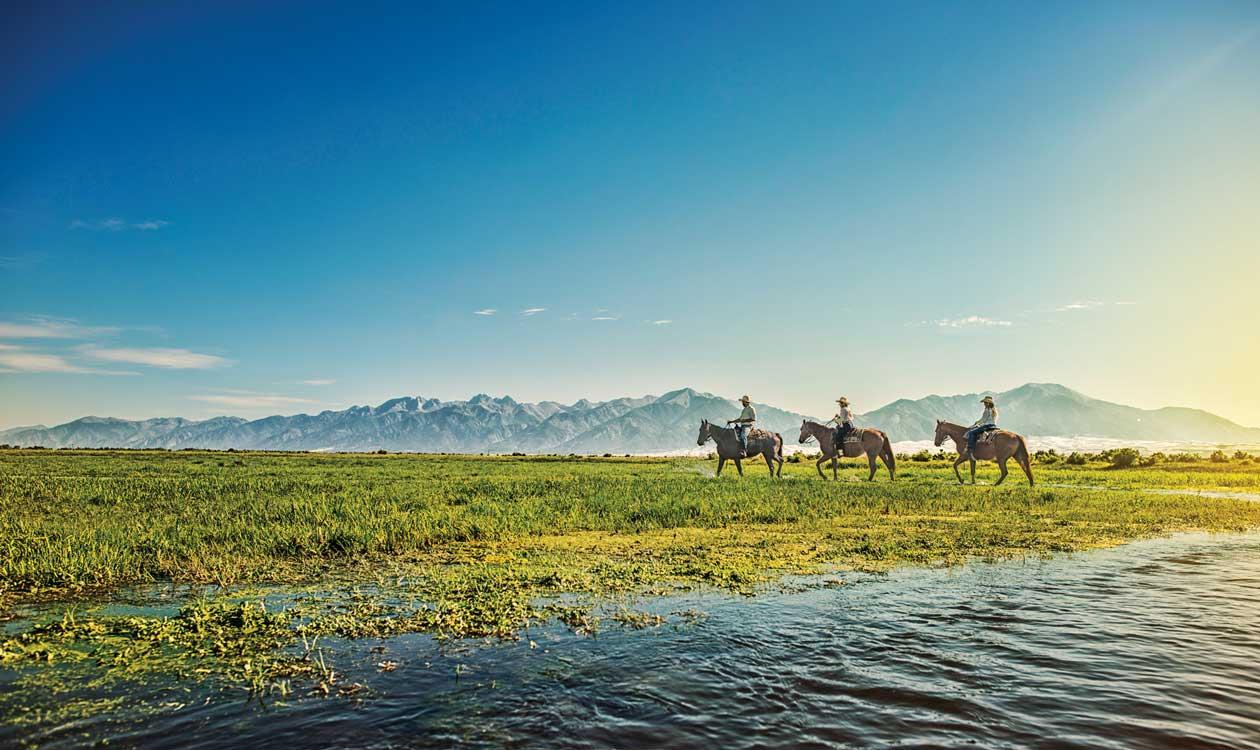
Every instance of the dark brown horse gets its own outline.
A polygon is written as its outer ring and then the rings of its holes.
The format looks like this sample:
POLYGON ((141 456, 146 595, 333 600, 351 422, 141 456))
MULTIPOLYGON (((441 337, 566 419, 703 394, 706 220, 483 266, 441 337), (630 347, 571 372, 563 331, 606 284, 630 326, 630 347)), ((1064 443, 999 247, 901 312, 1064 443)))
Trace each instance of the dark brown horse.
POLYGON ((1013 456, 1028 478, 1030 486, 1034 485, 1029 456, 1024 437, 1013 432, 993 429, 986 440, 978 441, 973 455, 968 452, 965 434, 968 428, 961 425, 937 420, 934 444, 939 448, 946 438, 953 439, 959 456, 952 466, 960 484, 966 484, 958 470, 958 465, 969 459, 972 484, 975 485, 975 474, 976 460, 996 460, 1002 474, 994 486, 1000 485, 1008 475, 1006 463, 1013 456))
POLYGON ((859 440, 845 442, 840 452, 835 445, 835 430, 829 426, 808 420, 803 420, 798 442, 805 443, 811 438, 817 440, 822 454, 815 466, 819 475, 825 479, 821 466, 826 461, 830 460, 833 473, 833 480, 837 479, 838 457, 842 451, 844 457, 855 457, 866 454, 870 471, 867 481, 872 481, 877 469, 876 456, 882 459, 889 472, 890 480, 895 480, 895 459, 889 439, 882 431, 871 428, 856 428, 850 435, 858 436, 859 440))
POLYGON ((781 476, 783 464, 783 441, 781 435, 758 430, 749 433, 747 455, 742 451, 739 440, 734 429, 719 426, 702 419, 696 445, 703 446, 711 437, 717 446, 718 464, 716 475, 719 477, 726 460, 734 461, 740 476, 743 476, 741 459, 751 458, 759 454, 763 457, 772 477, 781 476), (773 462, 778 464, 777 473, 773 462))

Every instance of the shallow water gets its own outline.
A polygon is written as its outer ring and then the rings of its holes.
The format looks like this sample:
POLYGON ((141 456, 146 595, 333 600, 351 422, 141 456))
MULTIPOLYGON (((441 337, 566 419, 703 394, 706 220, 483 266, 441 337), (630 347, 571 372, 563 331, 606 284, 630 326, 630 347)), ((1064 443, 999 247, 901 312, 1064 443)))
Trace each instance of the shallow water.
MULTIPOLYGON (((825 586, 813 578, 752 598, 705 593, 636 603, 665 615, 694 607, 708 615, 696 620, 671 614, 666 626, 634 631, 608 622, 595 638, 573 635, 559 626, 534 629, 520 643, 439 645, 424 635, 341 645, 338 662, 349 678, 368 682, 372 693, 362 700, 303 698, 286 707, 265 709, 225 695, 195 693, 180 700, 188 706, 155 719, 112 719, 21 734, 56 747, 109 737, 111 746, 238 748, 266 742, 293 747, 730 747, 980 746, 987 747, 1259 747, 1260 727, 1260 535, 1194 535, 1051 559, 985 564, 942 570, 901 570, 885 576, 844 576, 845 586, 825 586), (378 673, 373 665, 385 658, 401 663, 395 672, 378 673)), ((0 746, 17 739, 14 730, 0 728, 0 746)))

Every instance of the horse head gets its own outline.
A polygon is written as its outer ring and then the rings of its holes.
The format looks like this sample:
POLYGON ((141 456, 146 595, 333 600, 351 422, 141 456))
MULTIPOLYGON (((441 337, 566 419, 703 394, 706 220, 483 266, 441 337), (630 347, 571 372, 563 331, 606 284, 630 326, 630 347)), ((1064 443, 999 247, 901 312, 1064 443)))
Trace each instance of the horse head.
POLYGON ((800 434, 798 438, 798 443, 804 444, 812 437, 812 433, 809 428, 808 424, 808 420, 803 420, 802 422, 800 434))
POLYGON ((934 444, 936 447, 940 447, 948 436, 948 433, 945 428, 945 423, 938 419, 936 422, 936 427, 934 440, 934 444))
POLYGON ((702 419, 697 440, 697 445, 702 446, 711 438, 710 430, 710 424, 707 419, 702 419))

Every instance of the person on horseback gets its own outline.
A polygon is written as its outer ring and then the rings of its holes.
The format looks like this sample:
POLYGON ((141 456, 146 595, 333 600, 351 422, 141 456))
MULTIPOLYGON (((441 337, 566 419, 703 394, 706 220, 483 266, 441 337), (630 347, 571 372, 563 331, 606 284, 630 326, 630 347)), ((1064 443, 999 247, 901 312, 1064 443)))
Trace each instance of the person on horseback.
POLYGON ((844 440, 848 433, 854 429, 853 420, 853 415, 849 407, 849 403, 846 397, 842 397, 836 401, 839 405, 839 411, 827 424, 836 424, 835 443, 838 452, 842 452, 844 440))
POLYGON ((743 452, 747 455, 748 449, 748 442, 747 438, 748 432, 753 426, 756 420, 756 413, 751 404, 750 396, 745 395, 739 400, 743 407, 741 414, 736 419, 728 420, 727 425, 734 425, 735 430, 743 452))
POLYGON ((974 423, 965 433, 969 453, 973 453, 977 439, 982 433, 997 429, 996 422, 999 415, 992 396, 985 396, 981 402, 985 407, 981 418, 974 423))

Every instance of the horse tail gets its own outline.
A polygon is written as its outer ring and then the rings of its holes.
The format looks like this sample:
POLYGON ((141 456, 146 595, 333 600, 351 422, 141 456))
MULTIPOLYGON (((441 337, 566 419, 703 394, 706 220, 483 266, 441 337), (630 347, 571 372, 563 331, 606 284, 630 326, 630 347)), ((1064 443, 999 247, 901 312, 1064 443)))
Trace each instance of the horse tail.
POLYGON ((891 477, 895 476, 895 470, 896 462, 894 453, 892 449, 891 443, 886 433, 881 433, 883 440, 882 452, 883 452, 891 477))
POLYGON ((1021 435, 1016 434, 1018 442, 1014 455, 1016 459, 1026 471, 1031 486, 1033 482, 1032 473, 1029 454, 1024 437, 1021 435))
POLYGON ((781 434, 776 432, 774 435, 777 441, 775 448, 776 448, 776 456, 779 460, 783 460, 784 456, 783 451, 784 442, 781 434))

